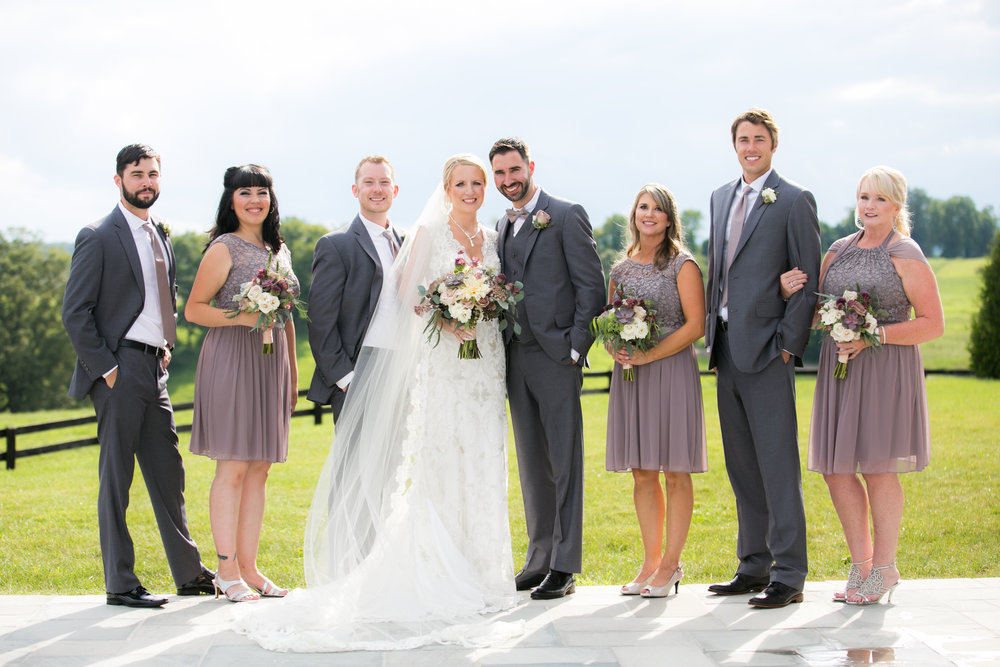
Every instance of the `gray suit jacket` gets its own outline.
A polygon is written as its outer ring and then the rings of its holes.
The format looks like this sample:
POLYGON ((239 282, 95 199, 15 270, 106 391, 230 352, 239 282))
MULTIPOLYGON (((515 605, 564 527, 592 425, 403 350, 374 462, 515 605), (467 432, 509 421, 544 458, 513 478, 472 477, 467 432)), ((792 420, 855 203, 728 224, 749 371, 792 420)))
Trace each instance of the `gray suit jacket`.
POLYGON ((316 365, 308 394, 309 400, 321 404, 330 404, 337 391, 342 393, 336 383, 353 370, 381 291, 383 276, 382 266, 371 237, 359 215, 346 229, 326 234, 317 241, 314 252, 308 313, 309 319, 308 327, 310 346, 316 365))
MULTIPOLYGON (((82 398, 89 394, 95 382, 118 364, 115 355, 121 341, 143 308, 145 296, 141 265, 132 232, 117 205, 107 217, 82 229, 77 237, 63 303, 62 320, 78 357, 68 394, 75 398, 82 398)), ((154 225, 167 251, 168 274, 176 313, 176 269, 172 245, 157 225, 159 221, 153 218, 154 225)))
MULTIPOLYGON (((759 372, 785 349, 796 356, 795 363, 801 367, 801 357, 808 342, 810 324, 813 317, 820 261, 820 238, 815 199, 811 193, 772 170, 764 185, 775 190, 777 200, 767 205, 759 195, 745 223, 730 270, 728 290, 729 345, 736 368, 745 373, 759 372), (780 294, 780 274, 796 266, 808 274, 806 286, 784 303, 780 294)), ((710 208, 711 230, 708 253, 706 346, 711 348, 709 367, 716 368, 718 360, 713 342, 721 303, 721 286, 725 271, 725 237, 730 208, 743 180, 739 179, 714 190, 710 208)))
MULTIPOLYGON (((543 190, 539 195, 536 208, 525 222, 520 234, 529 233, 524 272, 524 309, 535 337, 542 348, 554 362, 571 364, 571 348, 581 353, 580 366, 586 363, 586 354, 594 340, 590 330, 591 319, 601 312, 606 300, 603 270, 596 248, 592 228, 585 210, 578 204, 549 195, 543 190), (539 230, 532 227, 532 217, 541 209, 552 217, 546 229, 539 230)), ((498 250, 501 261, 505 257, 504 248, 509 222, 505 215, 498 222, 498 250)))

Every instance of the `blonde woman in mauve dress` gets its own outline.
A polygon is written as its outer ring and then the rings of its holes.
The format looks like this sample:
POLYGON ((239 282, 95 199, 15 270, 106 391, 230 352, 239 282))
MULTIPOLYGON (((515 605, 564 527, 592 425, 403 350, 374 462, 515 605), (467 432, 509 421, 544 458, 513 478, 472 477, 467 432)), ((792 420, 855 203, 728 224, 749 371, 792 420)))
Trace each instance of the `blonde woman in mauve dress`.
POLYGON ((639 191, 629 217, 629 243, 625 257, 611 269, 609 291, 612 299, 619 284, 638 298, 653 300, 661 325, 659 342, 647 351, 608 350, 615 359, 608 410, 606 468, 610 471, 631 471, 634 482, 633 497, 643 545, 644 559, 636 579, 620 588, 621 594, 664 598, 672 587, 676 591, 683 576, 680 559, 690 525, 694 505, 691 474, 707 470, 706 442, 701 387, 693 343, 704 335, 705 303, 701 272, 692 255, 684 248, 677 206, 672 193, 660 184, 648 184, 639 191), (631 364, 635 369, 635 380, 626 382, 622 377, 622 364, 631 364))
MULTIPOLYGON (((900 172, 882 165, 864 172, 857 190, 856 222, 861 231, 836 241, 825 255, 820 274, 820 292, 835 295, 858 286, 874 295, 885 312, 876 331, 882 345, 870 351, 864 339, 841 344, 826 336, 822 345, 813 409, 807 468, 823 474, 844 531, 852 562, 845 591, 834 594, 834 601, 863 606, 889 600, 900 580, 896 552, 905 500, 898 474, 922 470, 929 463, 930 439, 926 393, 919 344, 943 335, 944 317, 936 279, 919 246, 910 237, 906 181, 900 172), (838 353, 849 354, 846 380, 835 379, 833 375, 838 353)), ((804 273, 794 270, 782 275, 782 295, 786 297, 802 287, 804 273)))
POLYGON ((297 368, 294 325, 290 319, 282 331, 273 329, 273 354, 262 354, 263 333, 251 330, 257 323, 258 314, 242 313, 233 318, 227 313, 242 283, 252 280, 269 261, 291 274, 291 256, 279 233, 279 214, 269 171, 255 164, 227 169, 216 221, 184 310, 187 320, 209 328, 200 353, 195 382, 195 401, 190 451, 216 460, 216 470, 210 492, 210 514, 213 536, 219 560, 215 585, 233 603, 285 595, 288 591, 274 584, 258 570, 256 561, 265 505, 267 476, 272 463, 285 461, 287 454, 290 415, 297 401, 297 368))

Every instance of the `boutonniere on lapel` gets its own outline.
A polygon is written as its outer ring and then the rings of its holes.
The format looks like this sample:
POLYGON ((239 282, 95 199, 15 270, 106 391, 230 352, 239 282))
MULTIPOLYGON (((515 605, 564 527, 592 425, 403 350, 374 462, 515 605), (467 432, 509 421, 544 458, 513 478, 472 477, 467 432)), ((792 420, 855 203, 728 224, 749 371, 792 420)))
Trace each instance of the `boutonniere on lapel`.
POLYGON ((773 188, 765 188, 761 191, 761 195, 762 201, 766 204, 771 204, 775 202, 777 198, 777 194, 773 188))
POLYGON ((168 223, 164 221, 160 221, 156 224, 165 237, 169 237, 171 233, 171 229, 168 223))
POLYGON ((532 226, 537 230, 543 230, 549 226, 552 217, 543 210, 539 210, 532 218, 532 226))

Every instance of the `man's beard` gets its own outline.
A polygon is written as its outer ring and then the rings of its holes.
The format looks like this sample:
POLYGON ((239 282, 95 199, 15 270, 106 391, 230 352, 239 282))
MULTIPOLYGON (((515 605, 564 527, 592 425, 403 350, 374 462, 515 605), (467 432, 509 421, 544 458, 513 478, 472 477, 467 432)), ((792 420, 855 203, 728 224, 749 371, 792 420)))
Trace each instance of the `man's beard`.
POLYGON ((159 192, 151 188, 145 188, 137 192, 131 192, 122 185, 122 195, 126 202, 139 209, 148 209, 153 205, 159 196, 159 192), (146 192, 153 192, 153 197, 147 200, 141 199, 138 196, 146 192))
POLYGON ((532 181, 530 176, 526 181, 520 184, 521 188, 516 196, 512 196, 502 189, 500 190, 501 194, 512 202, 518 201, 524 198, 531 191, 532 185, 532 181))

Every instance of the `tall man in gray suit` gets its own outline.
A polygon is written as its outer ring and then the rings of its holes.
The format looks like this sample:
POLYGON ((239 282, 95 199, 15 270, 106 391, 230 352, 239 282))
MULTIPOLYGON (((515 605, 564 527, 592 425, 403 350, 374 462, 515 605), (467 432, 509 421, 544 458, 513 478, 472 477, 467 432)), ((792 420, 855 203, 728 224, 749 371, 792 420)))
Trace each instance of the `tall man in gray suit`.
POLYGON ((534 165, 525 142, 514 137, 497 140, 489 154, 497 189, 514 204, 498 222, 498 250, 503 270, 510 280, 523 282, 525 295, 515 315, 522 331, 516 336, 509 325, 504 331, 508 347, 507 383, 527 526, 528 546, 524 566, 516 577, 517 590, 532 589, 532 599, 557 598, 575 592, 574 574, 582 569, 583 475, 583 444, 581 398, 583 366, 593 339, 588 325, 605 305, 605 281, 588 217, 581 205, 553 197, 532 182, 534 165))
POLYGON ((108 605, 159 607, 168 599, 148 593, 134 573, 135 550, 126 523, 126 512, 136 459, 144 477, 169 564, 180 596, 212 592, 214 573, 204 567, 188 529, 183 494, 185 477, 166 382, 170 351, 176 339, 176 292, 174 255, 164 225, 148 213, 159 194, 160 157, 150 147, 134 143, 119 151, 115 179, 122 200, 106 218, 82 229, 77 237, 63 303, 62 320, 78 357, 68 394, 76 399, 89 395, 96 410, 100 446, 98 518, 108 605))
POLYGON ((801 601, 807 570, 806 532, 797 437, 794 374, 808 341, 820 258, 820 241, 815 199, 810 192, 780 176, 770 165, 778 143, 778 128, 769 112, 755 107, 736 118, 730 129, 743 176, 718 188, 711 196, 708 265, 706 345, 710 350, 709 367, 717 370, 718 407, 727 471, 735 494, 739 526, 737 548, 739 564, 732 582, 709 586, 711 593, 733 595, 764 590, 763 594, 748 600, 753 607, 774 608, 801 601), (805 287, 786 302, 780 296, 779 274, 797 265, 810 276, 805 287))
POLYGON ((359 201, 360 213, 345 230, 326 234, 318 240, 314 253, 308 310, 310 347, 316 364, 308 395, 309 400, 322 405, 331 404, 335 423, 339 417, 361 348, 383 285, 383 277, 388 274, 402 240, 389 221, 388 212, 398 191, 391 163, 383 156, 368 156, 361 160, 356 170, 352 192, 359 201))

